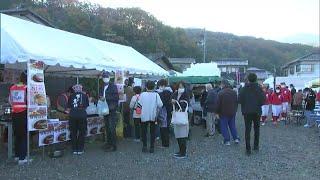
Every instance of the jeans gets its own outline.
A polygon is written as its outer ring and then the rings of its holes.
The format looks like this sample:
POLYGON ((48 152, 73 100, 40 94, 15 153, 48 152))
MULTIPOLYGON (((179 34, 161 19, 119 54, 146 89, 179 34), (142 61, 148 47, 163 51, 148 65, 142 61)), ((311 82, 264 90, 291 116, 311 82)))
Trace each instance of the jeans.
POLYGON ((311 113, 312 115, 313 111, 307 110, 305 110, 304 114, 306 118, 308 126, 309 125, 310 126, 314 125, 315 121, 315 120, 311 118, 311 113))
POLYGON ((160 130, 160 132, 162 144, 163 147, 169 147, 169 127, 161 127, 160 130))
POLYGON ((84 150, 84 144, 86 132, 87 128, 86 123, 87 120, 86 117, 81 117, 83 118, 77 117, 73 117, 71 116, 69 121, 70 135, 72 147, 72 151, 75 152, 80 152, 84 150))
POLYGON ((230 141, 230 137, 229 130, 230 129, 231 134, 234 140, 239 139, 238 136, 235 124, 235 116, 221 116, 220 119, 220 127, 222 134, 224 138, 224 142, 226 142, 230 141))
POLYGON ((104 117, 106 129, 107 140, 107 144, 112 146, 112 147, 116 148, 116 132, 117 116, 116 111, 111 111, 110 110, 109 115, 105 116, 104 117))
POLYGON ((206 127, 208 135, 213 136, 215 132, 215 125, 214 127, 215 121, 215 113, 208 112, 206 118, 206 127))
POLYGON ((27 111, 24 111, 20 113, 14 113, 12 114, 13 124, 14 138, 15 136, 14 141, 15 149, 14 147, 15 153, 15 157, 19 157, 19 160, 23 160, 26 158, 27 152, 27 111))
POLYGON ((143 147, 147 147, 147 132, 148 126, 150 123, 150 147, 153 148, 154 148, 155 136, 155 122, 153 121, 148 121, 146 122, 141 122, 141 129, 142 127, 141 133, 143 145, 143 147))
POLYGON ((185 156, 186 154, 186 150, 187 138, 177 138, 178 143, 179 147, 179 151, 180 155, 181 155, 185 156))
POLYGON ((134 122, 135 132, 135 139, 140 139, 141 135, 141 127, 140 129, 141 123, 141 118, 134 118, 134 122))
POLYGON ((251 133, 252 123, 253 121, 254 133, 254 149, 258 150, 259 148, 259 144, 260 126, 260 118, 259 114, 246 114, 244 115, 245 125, 245 133, 246 149, 247 151, 251 151, 250 139, 251 133))

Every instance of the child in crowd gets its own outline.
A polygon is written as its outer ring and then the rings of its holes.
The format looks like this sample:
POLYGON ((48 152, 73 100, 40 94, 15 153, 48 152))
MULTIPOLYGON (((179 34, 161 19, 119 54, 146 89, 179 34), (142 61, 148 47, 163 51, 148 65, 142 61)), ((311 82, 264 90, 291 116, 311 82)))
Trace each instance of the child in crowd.
POLYGON ((276 125, 280 115, 282 111, 282 107, 283 99, 284 99, 281 93, 280 88, 281 87, 277 87, 275 91, 275 93, 274 91, 271 97, 272 111, 272 116, 273 124, 276 125))
POLYGON ((287 113, 289 109, 289 105, 291 102, 291 93, 289 89, 287 88, 285 83, 281 83, 281 89, 280 89, 282 97, 283 97, 282 107, 281 120, 285 120, 287 116, 287 113))
POLYGON ((268 116, 270 104, 271 104, 271 95, 270 90, 269 92, 266 86, 262 86, 264 87, 262 89, 265 95, 265 102, 263 106, 262 107, 261 122, 263 123, 260 125, 264 126, 268 116))

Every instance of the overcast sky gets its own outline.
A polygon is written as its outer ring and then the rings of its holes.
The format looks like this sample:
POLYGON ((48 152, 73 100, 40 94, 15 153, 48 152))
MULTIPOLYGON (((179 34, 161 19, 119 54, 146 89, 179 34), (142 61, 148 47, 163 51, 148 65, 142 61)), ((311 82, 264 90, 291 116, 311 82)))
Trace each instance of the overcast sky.
POLYGON ((138 7, 152 14, 165 24, 175 27, 189 27, 206 28, 207 30, 232 33, 238 35, 246 35, 282 41, 292 38, 300 39, 313 37, 314 41, 319 41, 319 26, 319 0, 82 0, 100 4, 105 7, 110 7, 114 8, 121 7, 138 7))

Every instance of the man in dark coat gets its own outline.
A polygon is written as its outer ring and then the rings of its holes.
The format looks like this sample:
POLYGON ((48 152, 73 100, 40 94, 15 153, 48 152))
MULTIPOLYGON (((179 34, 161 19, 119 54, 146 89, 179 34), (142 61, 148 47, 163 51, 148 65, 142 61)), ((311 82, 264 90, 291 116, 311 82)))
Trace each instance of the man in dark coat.
POLYGON ((114 80, 110 81, 110 77, 108 72, 104 72, 102 76, 105 84, 103 90, 99 92, 103 92, 100 96, 105 99, 108 105, 109 109, 109 114, 105 116, 104 117, 106 129, 107 140, 106 149, 104 149, 108 152, 112 151, 116 151, 117 148, 116 143, 116 132, 117 116, 116 112, 118 107, 119 100, 119 96, 117 87, 114 83, 114 80))
POLYGON ((250 136, 252 124, 253 122, 254 128, 254 150, 258 151, 259 149, 259 138, 260 120, 261 112, 262 112, 261 108, 265 101, 265 96, 261 88, 256 81, 257 81, 257 77, 256 74, 250 73, 247 78, 248 82, 245 86, 240 92, 239 101, 241 105, 242 114, 243 114, 245 121, 245 133, 246 147, 246 151, 247 155, 251 155, 250 136))
POLYGON ((237 132, 235 124, 235 117, 237 110, 238 105, 237 98, 237 93, 233 90, 231 88, 228 81, 224 79, 221 83, 222 89, 218 94, 217 111, 218 116, 219 114, 220 120, 220 128, 224 139, 223 143, 226 145, 230 145, 230 139, 229 128, 232 135, 234 141, 238 144, 240 141, 237 132))

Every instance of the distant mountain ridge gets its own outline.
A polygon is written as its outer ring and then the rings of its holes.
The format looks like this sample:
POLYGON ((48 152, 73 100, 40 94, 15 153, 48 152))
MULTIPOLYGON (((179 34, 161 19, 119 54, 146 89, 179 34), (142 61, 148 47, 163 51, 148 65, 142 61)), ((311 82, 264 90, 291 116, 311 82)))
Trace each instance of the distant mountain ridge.
MULTIPOLYGON (((279 72, 281 66, 287 62, 312 52, 316 50, 317 48, 308 45, 296 44, 283 43, 271 40, 265 40, 261 38, 257 38, 248 36, 238 36, 228 33, 206 31, 206 36, 206 60, 209 61, 219 58, 225 58, 229 57, 236 58, 244 58, 249 60, 249 66, 255 66, 259 68, 263 68, 273 72, 273 68, 275 65, 279 72)), ((186 32, 189 38, 193 39, 195 41, 200 41, 203 37, 203 29, 185 29, 186 32)))

